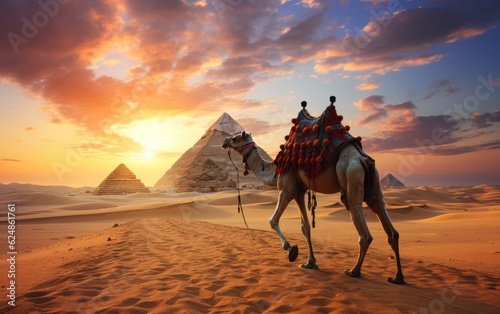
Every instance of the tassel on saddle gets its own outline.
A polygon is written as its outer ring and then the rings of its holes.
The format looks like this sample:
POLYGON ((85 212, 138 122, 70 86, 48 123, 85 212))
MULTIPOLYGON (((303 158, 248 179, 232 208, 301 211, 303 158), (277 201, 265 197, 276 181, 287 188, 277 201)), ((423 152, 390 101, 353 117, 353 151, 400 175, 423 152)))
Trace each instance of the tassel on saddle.
POLYGON ((313 191, 309 190, 308 193, 308 210, 312 211, 311 212, 312 218, 312 227, 315 228, 315 210, 317 206, 316 193, 317 192, 313 191))

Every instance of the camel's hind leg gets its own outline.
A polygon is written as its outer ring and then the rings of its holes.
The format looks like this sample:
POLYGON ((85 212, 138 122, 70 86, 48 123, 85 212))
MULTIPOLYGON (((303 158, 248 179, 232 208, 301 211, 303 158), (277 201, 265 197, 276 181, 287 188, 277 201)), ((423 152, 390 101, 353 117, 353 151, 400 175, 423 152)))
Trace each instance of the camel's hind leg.
POLYGON ((377 216, 382 225, 384 230, 387 235, 389 243, 394 252, 397 266, 397 270, 394 278, 390 277, 388 279, 389 282, 397 284, 403 284, 405 283, 401 265, 399 249, 399 234, 393 225, 389 216, 386 208, 384 199, 380 185, 378 179, 378 174, 377 172, 374 178, 375 198, 373 201, 368 203, 368 205, 371 209, 377 216))
POLYGON ((346 206, 350 214, 352 222, 355 226, 359 236, 359 241, 360 249, 355 266, 351 269, 344 272, 347 276, 354 277, 361 277, 361 268, 368 249, 373 239, 370 233, 362 210, 363 196, 364 169, 359 161, 354 161, 349 163, 344 179, 347 181, 342 185, 347 187, 346 195, 343 197, 346 202, 346 206))

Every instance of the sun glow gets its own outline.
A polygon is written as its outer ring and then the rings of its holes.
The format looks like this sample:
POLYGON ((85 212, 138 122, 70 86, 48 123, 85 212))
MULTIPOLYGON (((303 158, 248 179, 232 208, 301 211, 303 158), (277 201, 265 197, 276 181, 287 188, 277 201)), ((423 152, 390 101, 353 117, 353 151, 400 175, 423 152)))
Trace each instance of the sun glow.
MULTIPOLYGON (((206 127, 206 123, 200 123, 200 125, 190 125, 188 117, 180 116, 174 117, 156 117, 142 120, 138 120, 128 124, 118 124, 111 127, 111 131, 115 132, 120 135, 130 138, 141 145, 144 150, 143 156, 149 159, 154 157, 154 152, 182 152, 186 150, 193 144, 197 137, 202 135, 206 127), (197 136, 193 138, 194 133, 197 136)), ((207 117, 208 122, 213 117, 207 117)))
POLYGON ((148 150, 144 152, 144 157, 149 160, 153 158, 154 157, 154 153, 151 151, 148 150))

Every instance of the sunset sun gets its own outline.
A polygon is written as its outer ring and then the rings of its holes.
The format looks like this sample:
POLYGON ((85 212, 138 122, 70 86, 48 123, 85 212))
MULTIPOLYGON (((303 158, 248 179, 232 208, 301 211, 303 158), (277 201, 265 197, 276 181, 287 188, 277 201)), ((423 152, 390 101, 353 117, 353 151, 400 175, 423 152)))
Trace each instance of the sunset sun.
POLYGON ((152 151, 146 150, 144 153, 144 157, 149 160, 153 158, 154 157, 154 153, 152 151))

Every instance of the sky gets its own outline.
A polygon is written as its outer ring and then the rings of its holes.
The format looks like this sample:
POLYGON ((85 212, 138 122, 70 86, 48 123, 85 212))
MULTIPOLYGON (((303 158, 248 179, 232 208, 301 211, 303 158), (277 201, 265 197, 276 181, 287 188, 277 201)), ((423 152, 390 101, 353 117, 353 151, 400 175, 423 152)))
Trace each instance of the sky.
POLYGON ((223 112, 227 112, 247 130, 253 132, 255 141, 272 156, 276 155, 303 100, 307 100, 309 113, 319 116, 329 103, 329 95, 337 96, 336 107, 354 136, 361 136, 364 150, 375 159, 381 176, 390 172, 407 185, 457 185, 500 184, 500 28, 500 2, 495 0, 333 0, 183 0, 153 1, 112 0, 106 1, 44 0, 38 1, 19 0, 3 2, 0 12, 0 183, 27 183, 47 185, 96 186, 120 163, 124 163, 148 186, 152 186, 181 155, 194 144, 223 112))

